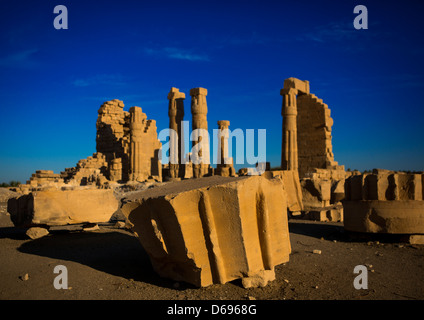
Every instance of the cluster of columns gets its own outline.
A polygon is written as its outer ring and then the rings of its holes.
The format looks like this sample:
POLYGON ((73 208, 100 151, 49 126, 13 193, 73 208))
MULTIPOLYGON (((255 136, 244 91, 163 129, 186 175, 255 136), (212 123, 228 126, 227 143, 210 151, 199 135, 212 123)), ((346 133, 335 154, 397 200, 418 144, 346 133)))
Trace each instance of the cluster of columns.
MULTIPOLYGON (((209 162, 209 140, 203 139, 209 135, 199 134, 199 130, 203 130, 206 134, 208 130, 207 111, 208 112, 206 97, 208 92, 205 88, 198 87, 190 90, 191 102, 192 126, 193 137, 192 138, 192 147, 191 158, 194 160, 192 166, 192 177, 197 178, 207 176, 212 174, 212 169, 209 162)), ((168 95, 169 105, 168 111, 169 119, 170 137, 169 146, 170 152, 169 179, 178 179, 188 175, 183 173, 186 170, 182 170, 184 154, 184 149, 180 139, 183 139, 183 132, 182 123, 184 116, 184 104, 185 94, 179 91, 179 89, 172 87, 168 95)), ((226 176, 236 175, 232 164, 224 164, 228 154, 228 137, 229 121, 222 120, 217 122, 220 130, 219 148, 218 155, 221 160, 217 167, 215 174, 226 176)))

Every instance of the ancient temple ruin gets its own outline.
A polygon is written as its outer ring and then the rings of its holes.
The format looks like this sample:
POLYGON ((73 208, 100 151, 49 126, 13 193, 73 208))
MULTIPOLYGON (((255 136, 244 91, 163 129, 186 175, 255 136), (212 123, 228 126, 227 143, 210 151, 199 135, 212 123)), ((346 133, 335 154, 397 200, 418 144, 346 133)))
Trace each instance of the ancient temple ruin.
POLYGON ((298 170, 300 178, 304 178, 319 169, 334 170, 344 171, 344 166, 340 165, 335 161, 332 146, 331 136, 333 121, 331 117, 331 112, 327 105, 315 95, 310 93, 309 81, 304 81, 294 78, 289 78, 284 81, 284 86, 280 93, 283 97, 283 106, 282 110, 283 120, 283 137, 282 160, 281 166, 283 170, 298 170))
POLYGON ((330 109, 322 100, 310 92, 309 82, 293 78, 287 78, 280 92, 282 99, 282 137, 281 168, 272 170, 268 166, 262 176, 237 176, 229 152, 229 120, 218 120, 217 168, 210 167, 209 159, 207 89, 198 87, 190 90, 193 138, 191 153, 184 154, 183 127, 185 94, 173 86, 168 94, 169 138, 170 164, 162 164, 159 156, 162 145, 158 138, 156 120, 150 120, 140 107, 133 106, 124 112, 124 102, 116 99, 103 103, 98 111, 96 126, 96 152, 60 174, 47 170, 37 170, 26 184, 18 188, 24 195, 9 200, 8 209, 15 225, 57 225, 108 221, 113 214, 120 211, 149 255, 154 269, 162 276, 200 286, 205 286, 241 279, 243 287, 264 286, 275 278, 275 266, 288 261, 291 250, 287 218, 304 218, 323 221, 344 221, 345 229, 354 232, 381 233, 406 233, 424 242, 423 216, 424 204, 424 178, 422 174, 402 174, 385 170, 376 170, 371 174, 345 172, 344 167, 335 161, 332 146, 332 121, 330 109), (117 200, 115 191, 122 187, 141 186, 140 190, 129 193, 117 200))
POLYGON ((304 209, 313 220, 336 221, 343 220, 343 209, 340 201, 345 196, 343 187, 345 176, 344 166, 338 164, 334 159, 331 137, 333 121, 330 110, 327 105, 315 95, 310 93, 309 81, 304 81, 294 78, 289 78, 284 81, 284 85, 280 92, 283 98, 282 113, 283 119, 281 169, 286 170, 294 170, 298 172, 302 187, 304 209))
POLYGON ((115 99, 104 103, 98 111, 96 145, 97 152, 104 155, 109 166, 105 171, 106 177, 112 181, 143 181, 149 178, 153 178, 160 179, 162 174, 158 156, 161 144, 157 137, 156 121, 147 119, 147 115, 143 113, 141 108, 135 106, 130 108, 129 112, 123 110, 124 106, 123 102, 115 99))
POLYGON ((346 230, 364 233, 382 233, 407 235, 411 238, 410 242, 424 243, 424 174, 397 172, 380 169, 374 169, 371 173, 357 174, 348 177, 345 184, 346 196, 343 202, 345 210, 345 217, 344 226, 346 230))

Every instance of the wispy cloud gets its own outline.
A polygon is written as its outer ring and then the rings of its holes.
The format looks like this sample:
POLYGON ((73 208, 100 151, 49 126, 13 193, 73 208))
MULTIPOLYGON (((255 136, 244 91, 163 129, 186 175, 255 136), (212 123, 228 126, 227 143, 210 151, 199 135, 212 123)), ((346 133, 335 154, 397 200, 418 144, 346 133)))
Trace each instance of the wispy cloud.
POLYGON ((335 42, 350 40, 357 38, 365 34, 372 38, 383 35, 382 33, 375 30, 375 28, 379 25, 379 21, 374 21, 369 24, 369 30, 356 30, 353 25, 353 21, 338 21, 336 22, 331 22, 323 25, 317 26, 310 31, 300 35, 296 37, 297 40, 304 41, 312 41, 320 43, 335 42))
POLYGON ((174 47, 166 47, 164 48, 156 49, 150 48, 146 48, 144 49, 144 53, 148 55, 168 58, 170 59, 174 59, 192 61, 210 61, 209 57, 207 55, 194 53, 188 50, 174 47))
POLYGON ((0 67, 9 67, 16 68, 14 67, 28 68, 32 67, 36 65, 36 63, 33 58, 33 55, 39 51, 38 49, 32 48, 34 49, 30 49, 18 52, 13 53, 3 57, 0 57, 0 67))
POLYGON ((332 22, 325 25, 318 26, 309 32, 305 33, 306 34, 299 35, 298 40, 313 41, 322 43, 330 41, 338 41, 350 39, 355 38, 358 34, 358 30, 356 30, 351 22, 347 23, 337 22, 332 22))
POLYGON ((100 75, 89 76, 91 77, 80 78, 76 79, 72 82, 74 86, 79 87, 86 87, 94 85, 125 85, 126 83, 125 79, 120 75, 118 74, 98 74, 100 75))

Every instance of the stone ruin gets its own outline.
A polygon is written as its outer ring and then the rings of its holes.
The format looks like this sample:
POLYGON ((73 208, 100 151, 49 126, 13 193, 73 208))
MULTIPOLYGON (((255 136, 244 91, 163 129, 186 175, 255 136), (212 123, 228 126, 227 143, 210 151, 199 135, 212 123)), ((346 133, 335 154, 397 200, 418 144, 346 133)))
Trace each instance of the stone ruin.
MULTIPOLYGON (((345 172, 344 167, 335 162, 331 144, 333 122, 328 106, 310 92, 308 81, 291 78, 285 80, 280 93, 283 97, 281 170, 270 170, 270 163, 263 163, 266 170, 259 176, 249 175, 258 172, 255 168, 243 168, 236 174, 232 160, 228 156, 229 120, 218 120, 219 137, 218 164, 214 169, 209 163, 184 161, 192 156, 204 159, 209 151, 209 142, 198 136, 192 143, 192 154, 185 155, 180 141, 183 137, 184 102, 185 94, 173 87, 168 94, 168 110, 170 134, 170 164, 161 164, 159 157, 161 143, 158 139, 155 120, 149 120, 140 107, 132 107, 126 112, 122 101, 116 99, 102 104, 97 117, 96 152, 88 158, 80 160, 74 168, 67 168, 60 175, 46 170, 38 170, 20 190, 24 195, 9 200, 8 209, 15 226, 46 226, 93 222, 107 222, 116 211, 122 214, 149 255, 154 268, 161 276, 202 286, 242 279, 243 287, 264 286, 275 277, 274 266, 288 261, 291 250, 288 228, 288 217, 328 221, 343 221, 346 229, 352 232, 383 233, 404 233, 421 242, 424 232, 423 175, 398 173, 381 170, 368 174, 345 172), (143 185, 146 181, 165 182, 152 188, 146 188, 117 197, 113 186, 132 185, 143 185)), ((192 129, 208 130, 206 88, 192 88, 190 92, 191 100, 192 129)))
POLYGON ((173 182, 161 187, 133 193, 123 200, 124 204, 122 208, 139 240, 149 255, 154 269, 159 275, 179 281, 184 281, 199 287, 225 283, 232 280, 241 278, 244 287, 264 286, 270 281, 275 279, 274 266, 287 262, 291 251, 287 218, 287 194, 283 187, 283 179, 269 179, 259 176, 231 178, 233 177, 210 177, 173 182))
POLYGON ((310 86, 308 81, 304 81, 294 78, 289 78, 284 81, 284 85, 280 92, 283 97, 283 104, 282 109, 283 123, 281 169, 286 170, 294 170, 298 172, 302 189, 304 210, 302 216, 299 211, 292 212, 292 216, 321 221, 343 221, 343 207, 340 201, 344 198, 344 187, 345 173, 344 166, 338 164, 334 159, 332 148, 332 129, 333 121, 330 110, 326 104, 315 95, 310 93, 310 86))
POLYGON ((347 179, 345 184, 346 196, 343 202, 345 213, 345 217, 344 226, 346 230, 362 233, 406 235, 410 243, 424 244, 424 174, 411 174, 379 169, 374 169, 372 173, 361 174, 352 176, 347 179))

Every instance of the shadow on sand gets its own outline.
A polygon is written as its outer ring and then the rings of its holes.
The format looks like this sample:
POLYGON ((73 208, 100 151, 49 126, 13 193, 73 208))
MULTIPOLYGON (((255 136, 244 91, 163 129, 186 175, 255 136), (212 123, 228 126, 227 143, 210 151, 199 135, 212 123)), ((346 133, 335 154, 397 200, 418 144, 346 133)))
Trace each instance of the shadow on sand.
POLYGON ((387 243, 398 243, 407 241, 407 235, 399 234, 375 233, 362 233, 345 230, 342 223, 322 222, 291 219, 289 221, 289 232, 292 233, 333 241, 334 240, 342 242, 362 242, 377 241, 387 243))
POLYGON ((297 234, 304 235, 320 239, 323 238, 327 240, 348 240, 348 236, 344 229, 342 224, 338 223, 327 223, 307 221, 302 220, 290 219, 289 222, 289 232, 297 234))
MULTIPOLYGON (((113 231, 109 232, 85 232, 59 233, 51 234, 45 237, 23 243, 17 250, 23 253, 38 255, 61 260, 72 261, 85 265, 97 270, 116 276, 152 284, 162 287, 172 288, 175 281, 162 278, 156 274, 151 265, 150 260, 147 254, 144 250, 138 239, 129 232, 113 231)), ((179 287, 180 290, 191 286, 185 284, 179 287)))

